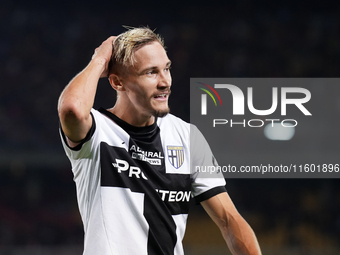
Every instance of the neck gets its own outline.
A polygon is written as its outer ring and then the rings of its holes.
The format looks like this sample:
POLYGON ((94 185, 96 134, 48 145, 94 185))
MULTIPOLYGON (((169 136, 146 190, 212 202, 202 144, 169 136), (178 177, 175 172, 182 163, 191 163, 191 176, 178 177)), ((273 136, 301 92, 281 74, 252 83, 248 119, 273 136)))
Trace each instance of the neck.
POLYGON ((133 126, 139 127, 148 126, 153 124, 155 120, 155 117, 151 115, 145 115, 142 113, 138 112, 138 110, 132 107, 122 106, 117 101, 116 105, 112 108, 108 110, 122 120, 133 126))

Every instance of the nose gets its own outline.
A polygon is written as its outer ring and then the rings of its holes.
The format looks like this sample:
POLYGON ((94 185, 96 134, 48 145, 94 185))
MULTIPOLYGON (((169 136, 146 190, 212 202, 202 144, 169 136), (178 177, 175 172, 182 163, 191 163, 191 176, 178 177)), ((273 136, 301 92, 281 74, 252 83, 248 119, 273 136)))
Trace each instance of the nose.
POLYGON ((159 77, 158 86, 160 88, 169 88, 171 85, 172 80, 171 75, 169 71, 163 71, 159 73, 159 77))

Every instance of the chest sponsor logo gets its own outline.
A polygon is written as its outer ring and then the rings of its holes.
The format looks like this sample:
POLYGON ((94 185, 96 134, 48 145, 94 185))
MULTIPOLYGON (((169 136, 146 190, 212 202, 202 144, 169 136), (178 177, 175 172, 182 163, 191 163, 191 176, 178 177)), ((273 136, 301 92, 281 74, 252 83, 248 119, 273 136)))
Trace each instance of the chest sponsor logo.
POLYGON ((128 171, 128 177, 131 178, 136 178, 138 179, 143 178, 144 180, 148 180, 146 176, 144 174, 139 167, 134 166, 130 166, 128 162, 124 160, 119 159, 115 159, 116 163, 112 163, 112 164, 117 170, 119 174, 126 171, 127 173, 128 171))
POLYGON ((183 165, 184 159, 184 154, 183 147, 181 146, 167 146, 167 150, 169 162, 170 162, 172 166, 173 166, 177 169, 181 167, 183 165))
POLYGON ((132 145, 130 149, 131 153, 133 159, 137 159, 138 160, 147 162, 152 165, 161 165, 161 159, 163 159, 162 152, 157 152, 145 151, 141 150, 138 146, 134 145, 132 145))
POLYGON ((191 195, 191 191, 178 191, 160 190, 156 189, 157 192, 161 195, 161 199, 166 202, 189 202, 190 200, 191 195))

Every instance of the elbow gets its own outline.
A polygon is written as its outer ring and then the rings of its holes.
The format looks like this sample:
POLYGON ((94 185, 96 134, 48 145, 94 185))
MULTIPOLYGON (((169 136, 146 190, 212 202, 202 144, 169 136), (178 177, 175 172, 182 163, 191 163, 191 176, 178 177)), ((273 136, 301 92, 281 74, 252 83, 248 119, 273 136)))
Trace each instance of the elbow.
POLYGON ((73 101, 67 100, 60 98, 58 104, 58 112, 59 118, 61 123, 70 123, 81 122, 86 119, 89 114, 89 112, 86 117, 86 115, 79 105, 79 104, 73 101))

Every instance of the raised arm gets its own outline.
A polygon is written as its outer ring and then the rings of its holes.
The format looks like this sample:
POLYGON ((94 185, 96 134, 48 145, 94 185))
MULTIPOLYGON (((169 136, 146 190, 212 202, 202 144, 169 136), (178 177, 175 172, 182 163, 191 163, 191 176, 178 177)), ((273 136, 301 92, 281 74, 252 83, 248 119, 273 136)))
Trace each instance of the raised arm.
POLYGON ((231 252, 235 255, 260 255, 261 253, 260 248, 255 235, 253 231, 249 225, 238 212, 230 198, 228 193, 224 192, 217 195, 201 203, 204 208, 209 215, 219 228, 231 252))
POLYGON ((58 106, 58 113, 63 131, 67 137, 71 147, 76 146, 81 140, 85 138, 92 125, 92 119, 90 115, 91 108, 93 107, 95 96, 99 79, 102 77, 107 77, 108 73, 108 66, 112 53, 113 42, 115 37, 111 36, 106 40, 96 49, 91 61, 80 73, 73 78, 63 91, 59 99, 58 106))

